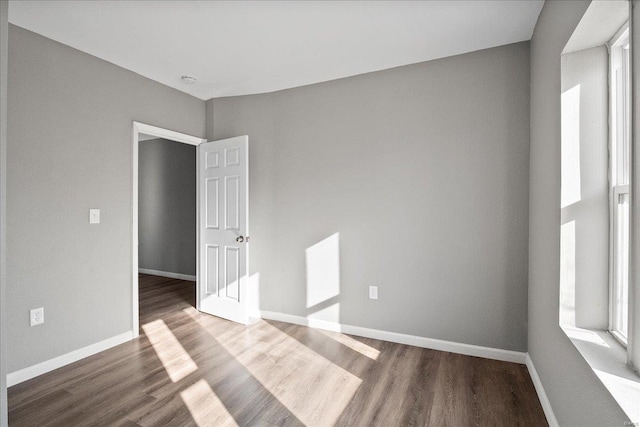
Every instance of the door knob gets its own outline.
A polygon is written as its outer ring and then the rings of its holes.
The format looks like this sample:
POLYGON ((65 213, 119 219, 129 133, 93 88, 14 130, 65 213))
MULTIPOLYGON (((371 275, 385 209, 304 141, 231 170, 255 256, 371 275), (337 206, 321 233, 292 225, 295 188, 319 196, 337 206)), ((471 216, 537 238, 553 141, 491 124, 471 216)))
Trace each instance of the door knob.
POLYGON ((243 236, 239 236, 236 238, 236 242, 240 243, 244 242, 245 238, 243 236))

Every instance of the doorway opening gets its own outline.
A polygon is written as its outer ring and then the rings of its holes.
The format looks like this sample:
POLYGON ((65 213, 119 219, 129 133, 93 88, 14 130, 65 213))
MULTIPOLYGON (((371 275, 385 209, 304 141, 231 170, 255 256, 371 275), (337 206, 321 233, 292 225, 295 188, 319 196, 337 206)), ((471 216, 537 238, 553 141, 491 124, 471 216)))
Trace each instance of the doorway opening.
MULTIPOLYGON (((197 262, 199 233, 198 226, 197 146, 206 141, 204 139, 145 124, 134 122, 132 144, 133 196, 132 207, 132 316, 134 337, 139 336, 140 318, 140 273, 155 276, 160 280, 186 280, 195 282, 194 291, 197 287, 199 278, 197 262)), ((145 283, 153 282, 154 278, 146 277, 145 283)))

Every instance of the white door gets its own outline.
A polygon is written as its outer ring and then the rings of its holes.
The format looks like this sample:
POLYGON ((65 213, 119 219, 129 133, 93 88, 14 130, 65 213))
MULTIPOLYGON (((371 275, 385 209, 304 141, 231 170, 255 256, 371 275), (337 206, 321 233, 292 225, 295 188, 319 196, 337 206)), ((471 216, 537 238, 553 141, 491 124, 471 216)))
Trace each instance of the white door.
POLYGON ((198 148, 198 161, 199 245, 199 260, 198 309, 203 312, 244 324, 248 323, 247 283, 248 265, 248 136, 241 136, 233 138, 200 144, 198 148))

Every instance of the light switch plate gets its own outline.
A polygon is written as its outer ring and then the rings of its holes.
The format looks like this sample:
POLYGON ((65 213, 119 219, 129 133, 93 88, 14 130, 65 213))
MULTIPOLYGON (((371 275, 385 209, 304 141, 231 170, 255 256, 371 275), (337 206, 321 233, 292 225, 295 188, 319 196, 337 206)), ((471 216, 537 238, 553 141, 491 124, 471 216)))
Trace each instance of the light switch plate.
POLYGON ((92 224, 99 224, 100 222, 100 209, 90 209, 89 212, 89 223, 92 224))
POLYGON ((370 286, 369 289, 369 298, 372 299, 377 300, 378 298, 378 287, 376 286, 370 286))

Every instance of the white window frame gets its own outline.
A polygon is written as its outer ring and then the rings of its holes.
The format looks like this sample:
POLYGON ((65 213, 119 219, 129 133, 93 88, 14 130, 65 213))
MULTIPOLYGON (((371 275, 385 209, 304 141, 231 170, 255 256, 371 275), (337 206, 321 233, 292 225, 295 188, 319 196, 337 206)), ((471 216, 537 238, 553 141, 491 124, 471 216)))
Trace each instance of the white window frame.
MULTIPOLYGON (((629 299, 629 288, 630 284, 629 271, 629 245, 630 237, 627 229, 627 239, 620 239, 618 218, 620 214, 621 198, 626 195, 627 199, 627 206, 631 205, 630 196, 631 142, 630 91, 631 93, 629 54, 629 31, 627 23, 609 43, 610 61, 610 196, 610 274, 609 299, 609 331, 623 346, 627 347, 630 321, 629 299), (621 291, 622 280, 626 280, 627 284, 626 308, 619 303, 618 295, 621 291), (626 314, 627 329, 625 334, 618 320, 621 312, 626 314), (623 266, 623 259, 626 255, 627 261, 627 269, 625 273, 623 266)), ((628 222, 630 228, 630 216, 628 222)))

